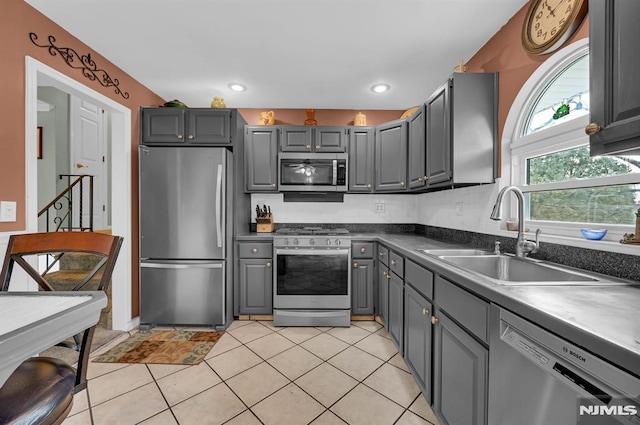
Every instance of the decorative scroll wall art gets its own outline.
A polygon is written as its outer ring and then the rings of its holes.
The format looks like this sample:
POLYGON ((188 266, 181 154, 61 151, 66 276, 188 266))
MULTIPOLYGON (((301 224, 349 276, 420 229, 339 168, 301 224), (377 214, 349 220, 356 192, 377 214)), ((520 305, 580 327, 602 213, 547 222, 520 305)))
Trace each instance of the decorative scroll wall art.
POLYGON ((125 99, 129 98, 129 92, 124 92, 119 88, 119 79, 112 79, 104 69, 100 69, 92 58, 90 54, 83 55, 79 55, 74 49, 66 47, 59 47, 54 44, 56 40, 52 35, 48 36, 48 44, 37 44, 38 36, 34 33, 30 33, 29 36, 31 40, 36 46, 48 49, 49 53, 53 56, 60 55, 63 59, 71 68, 80 69, 85 77, 92 81, 98 81, 104 87, 114 87, 115 93, 120 95, 125 99))

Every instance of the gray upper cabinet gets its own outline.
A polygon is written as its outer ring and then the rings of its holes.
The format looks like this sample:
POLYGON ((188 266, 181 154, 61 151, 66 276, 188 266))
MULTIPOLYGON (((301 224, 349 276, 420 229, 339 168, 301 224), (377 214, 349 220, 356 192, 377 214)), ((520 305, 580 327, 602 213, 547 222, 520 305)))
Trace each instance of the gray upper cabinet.
POLYGON ((231 143, 231 110, 225 109, 197 108, 177 108, 164 107, 160 108, 141 108, 141 144, 163 144, 174 145, 191 144, 222 145, 231 143))
POLYGON ((408 125, 408 173, 409 189, 419 189, 425 187, 427 182, 426 159, 425 108, 423 105, 422 107, 407 119, 408 125))
POLYGON ((611 154, 624 152, 636 154, 640 153, 640 71, 640 55, 638 55, 638 44, 640 40, 640 27, 637 20, 640 15, 640 2, 631 0, 624 1, 604 0, 589 0, 590 47, 590 106, 591 122, 586 130, 590 137, 591 155, 611 154))
POLYGON ((460 186, 494 182, 497 163, 497 73, 456 73, 427 100, 425 113, 426 135, 426 145, 427 183, 429 187, 460 186))
POLYGON ((362 192, 369 193, 373 191, 374 177, 374 129, 371 127, 352 127, 349 132, 349 181, 349 192, 362 192))
POLYGON ((389 191, 397 192, 406 190, 407 184, 407 120, 398 120, 377 127, 375 138, 375 190, 380 192, 389 191))
POLYGON ((346 127, 338 126, 281 126, 281 151, 286 152, 346 152, 348 132, 346 127))
POLYGON ((245 133, 244 137, 245 149, 244 155, 245 189, 248 192, 254 192, 277 191, 277 171, 278 128, 270 126, 245 126, 245 133))

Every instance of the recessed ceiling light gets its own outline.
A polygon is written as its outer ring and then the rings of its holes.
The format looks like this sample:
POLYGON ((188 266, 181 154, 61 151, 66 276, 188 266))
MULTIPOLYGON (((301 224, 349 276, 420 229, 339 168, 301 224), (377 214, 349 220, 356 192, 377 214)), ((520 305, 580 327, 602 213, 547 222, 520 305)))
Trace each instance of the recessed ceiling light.
POLYGON ((247 90, 247 87, 241 84, 237 83, 232 83, 227 86, 232 90, 238 92, 242 92, 247 90))
POLYGON ((389 90, 390 88, 391 87, 387 84, 376 84, 372 86, 371 89, 374 93, 383 93, 389 90))

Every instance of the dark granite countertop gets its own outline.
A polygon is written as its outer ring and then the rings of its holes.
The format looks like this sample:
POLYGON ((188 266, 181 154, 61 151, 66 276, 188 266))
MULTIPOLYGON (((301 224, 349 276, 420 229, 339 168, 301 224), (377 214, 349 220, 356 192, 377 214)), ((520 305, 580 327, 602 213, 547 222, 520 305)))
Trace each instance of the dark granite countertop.
MULTIPOLYGON (((463 244, 430 239, 422 235, 402 234, 351 233, 352 241, 372 241, 381 242, 407 259, 417 263, 441 275, 480 297, 515 313, 602 358, 640 377, 640 286, 621 286, 605 285, 606 281, 620 281, 618 279, 602 275, 595 275, 604 281, 602 286, 511 286, 501 285, 490 279, 456 266, 436 257, 420 253, 416 249, 439 249, 470 248, 463 244)), ((271 240, 273 234, 253 234, 237 236, 238 241, 271 240)), ((490 250, 494 247, 472 247, 490 250)))

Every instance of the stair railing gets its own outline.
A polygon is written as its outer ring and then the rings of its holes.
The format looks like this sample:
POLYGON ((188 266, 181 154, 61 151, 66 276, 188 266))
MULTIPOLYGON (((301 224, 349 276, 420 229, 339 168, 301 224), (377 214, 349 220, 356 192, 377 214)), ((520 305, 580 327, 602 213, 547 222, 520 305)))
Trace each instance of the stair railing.
POLYGON ((93 190, 94 175, 59 174, 59 179, 67 178, 67 187, 42 209, 38 212, 38 218, 44 215, 46 222, 46 232, 53 231, 93 231, 93 217, 94 213, 93 190), (84 189, 87 184, 89 193, 89 221, 88 226, 84 225, 83 213, 85 208, 84 201, 84 189), (74 205, 78 201, 78 225, 74 226, 74 205), (50 230, 50 215, 54 213, 57 214, 53 218, 53 223, 56 229, 50 230), (79 200, 75 197, 73 188, 78 186, 77 192, 79 200), (76 177, 75 181, 71 182, 72 177, 76 177))

